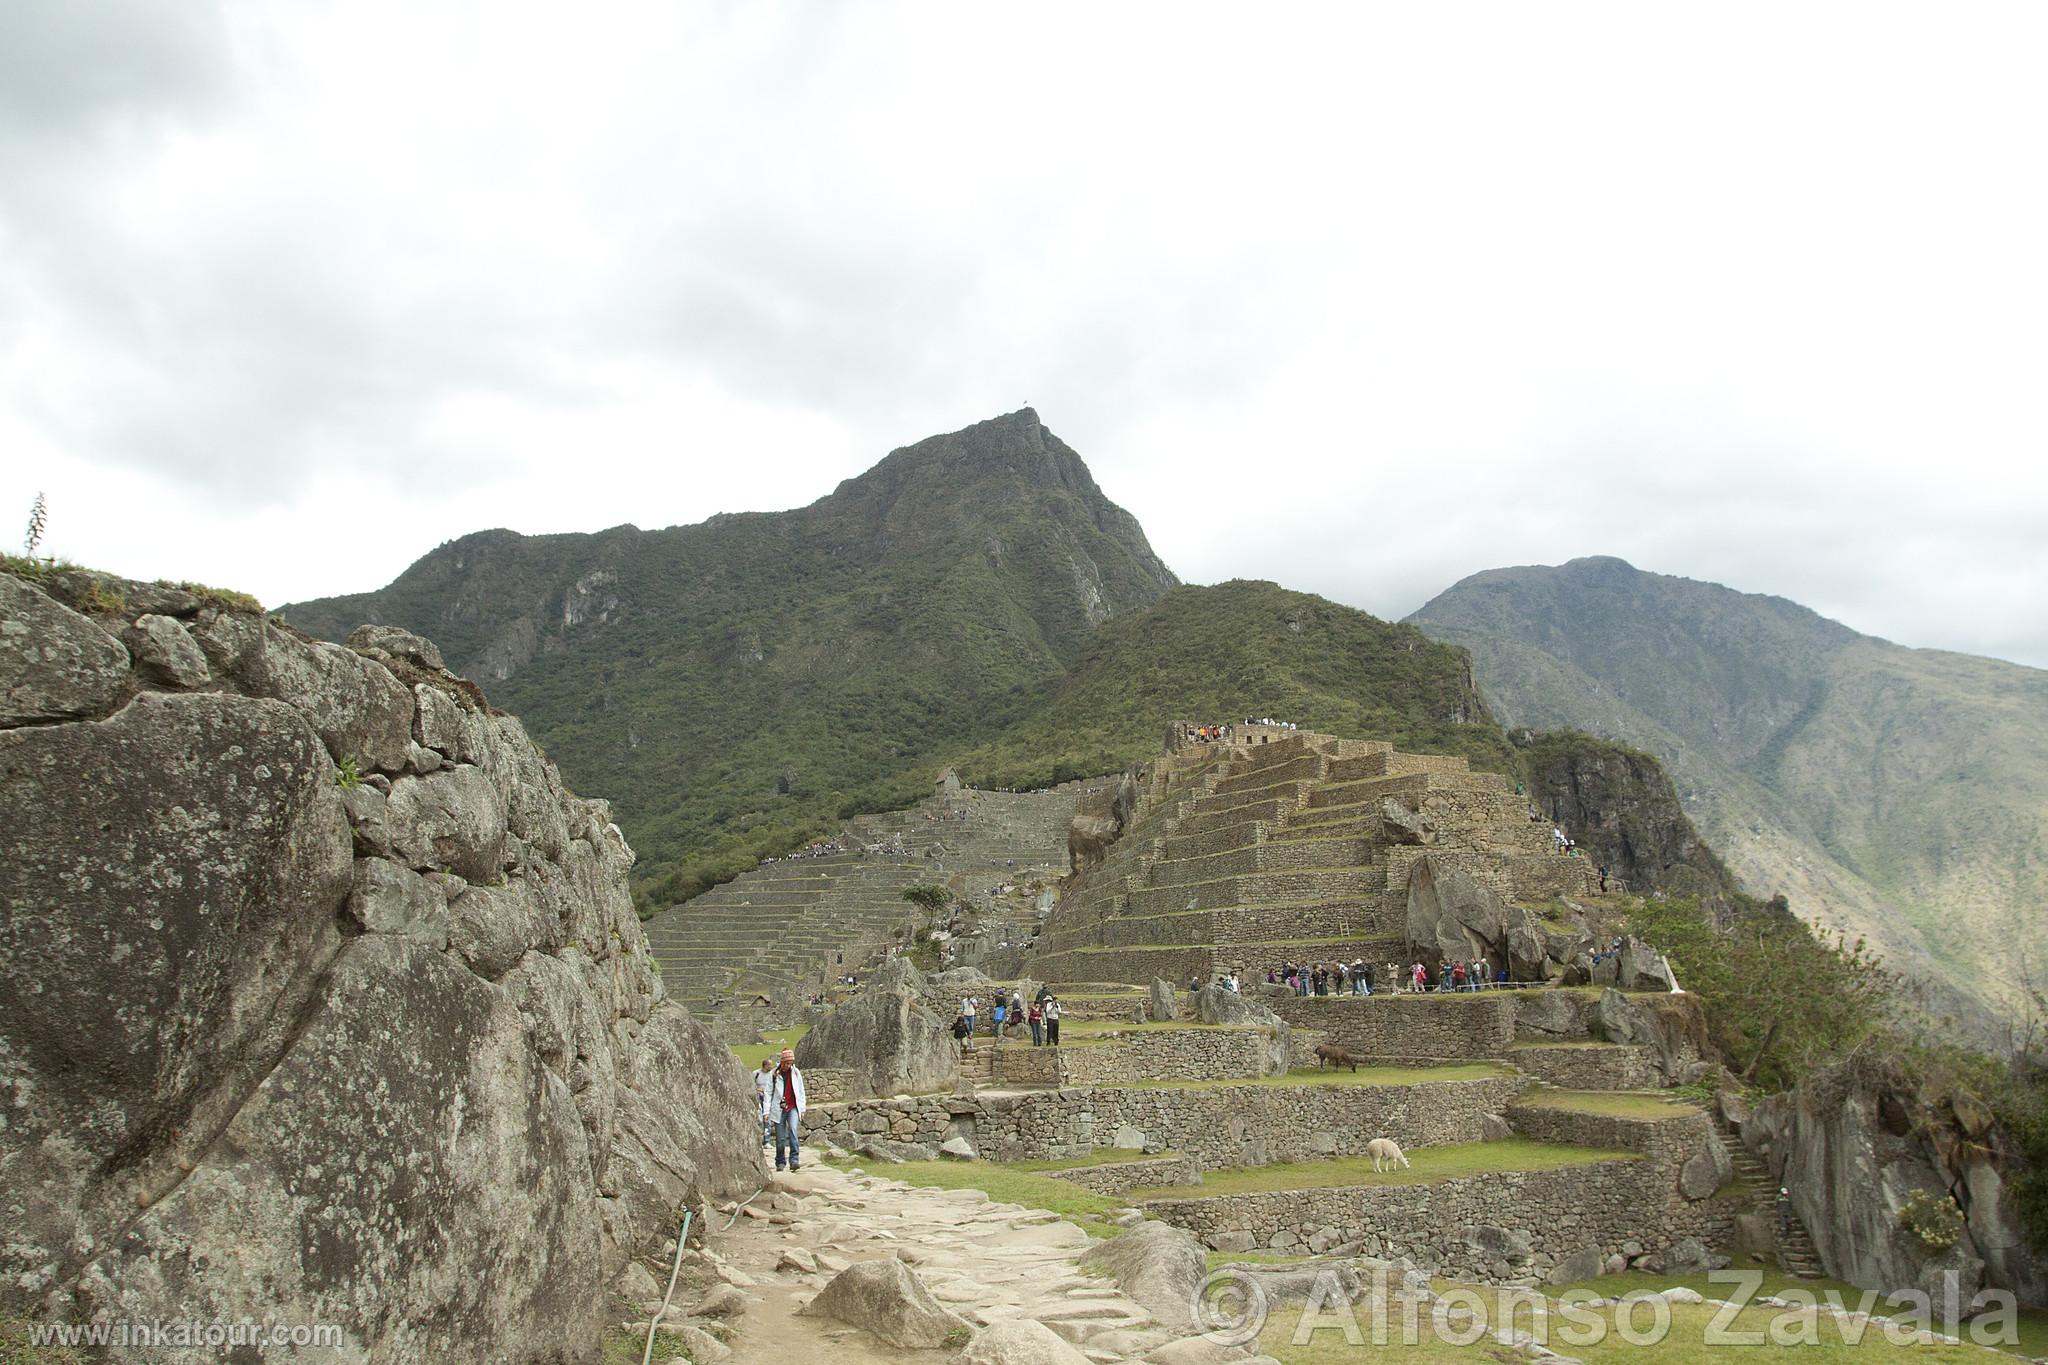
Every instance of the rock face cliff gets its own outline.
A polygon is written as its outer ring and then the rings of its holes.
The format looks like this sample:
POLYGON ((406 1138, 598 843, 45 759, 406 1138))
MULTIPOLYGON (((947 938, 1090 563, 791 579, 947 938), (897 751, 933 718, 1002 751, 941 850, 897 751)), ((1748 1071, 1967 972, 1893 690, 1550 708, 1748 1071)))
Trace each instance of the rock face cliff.
POLYGON ((2024 1306, 2048 1305, 2048 1266, 2027 1244, 2007 1179, 2011 1169, 1998 1158, 1989 1110, 1968 1097, 1934 1107, 1841 1070, 1814 1076, 1793 1091, 1766 1099, 1741 1126, 1742 1139, 1766 1161, 1809 1230, 1827 1273, 1859 1286, 1885 1289, 1918 1288, 1941 1303, 1945 1292, 1957 1294, 1964 1306, 1981 1287, 2010 1290, 2024 1306), (1953 1246, 1930 1245, 1901 1218, 1916 1192, 1959 1220, 1953 1246))
POLYGON ((1697 896, 1709 905, 1724 901, 1738 890, 1733 877, 1686 816, 1668 775, 1654 757, 1620 744, 1569 730, 1530 735, 1519 747, 1531 803, 1548 820, 1572 833, 1586 854, 1635 891, 1697 896))
POLYGON ((350 1360, 596 1360, 601 1282, 691 1201, 734 1190, 759 1167, 747 1087, 725 1051, 662 991, 624 883, 633 856, 602 803, 571 795, 519 725, 446 669, 432 644, 398 630, 365 628, 344 648, 178 590, 71 573, 34 583, 0 577, 0 1006, 0 1311, 56 1319, 248 1318, 340 1325, 350 1360))

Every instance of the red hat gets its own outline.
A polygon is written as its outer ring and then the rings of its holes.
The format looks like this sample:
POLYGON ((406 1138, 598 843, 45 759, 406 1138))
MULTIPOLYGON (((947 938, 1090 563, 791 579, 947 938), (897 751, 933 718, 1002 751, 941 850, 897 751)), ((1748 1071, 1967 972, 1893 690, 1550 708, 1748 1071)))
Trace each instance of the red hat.
POLYGON ((794 1062, 794 1054, 793 1049, 785 1047, 780 1054, 783 1061, 794 1062))

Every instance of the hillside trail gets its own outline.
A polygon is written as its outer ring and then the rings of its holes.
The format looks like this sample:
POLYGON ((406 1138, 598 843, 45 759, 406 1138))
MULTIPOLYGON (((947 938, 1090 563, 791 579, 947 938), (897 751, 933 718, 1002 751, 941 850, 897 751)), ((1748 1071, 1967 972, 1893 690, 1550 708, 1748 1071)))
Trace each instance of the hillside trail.
POLYGON ((893 1257, 908 1264, 940 1304, 978 1327, 1013 1318, 1034 1318, 1066 1337, 1098 1363, 1135 1358, 1173 1339, 1110 1280, 1083 1275, 1076 1266, 1091 1240, 1079 1227, 1048 1212, 993 1202, 981 1191, 917 1187, 824 1166, 767 1176, 764 1190, 710 1246, 725 1264, 718 1277, 741 1287, 750 1301, 732 1322, 737 1331, 731 1342, 737 1363, 830 1360, 851 1365, 953 1360, 959 1349, 905 1350, 832 1318, 800 1316, 800 1310, 838 1272, 857 1262, 893 1257))

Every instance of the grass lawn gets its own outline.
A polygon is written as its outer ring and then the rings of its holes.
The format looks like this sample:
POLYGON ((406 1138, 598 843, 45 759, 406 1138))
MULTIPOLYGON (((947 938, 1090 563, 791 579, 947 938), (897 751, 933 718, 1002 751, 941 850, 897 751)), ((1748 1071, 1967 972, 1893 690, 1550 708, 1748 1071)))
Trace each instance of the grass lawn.
POLYGON ((751 1070, 758 1068, 764 1059, 777 1056, 784 1047, 792 1047, 807 1034, 811 1026, 807 1024, 798 1024, 786 1028, 763 1031, 760 1043, 737 1046, 731 1048, 742 1064, 751 1070))
POLYGON ((843 1168, 859 1166, 873 1176, 926 1188, 983 1190, 993 1201, 1049 1211, 1073 1222, 1094 1236, 1113 1236, 1119 1229, 1103 1220, 1105 1215, 1128 1208, 1128 1200, 1101 1195, 1070 1182, 1004 1163, 939 1161, 877 1166, 850 1159, 833 1163, 843 1168))
POLYGON ((1348 1068, 1298 1069, 1281 1075, 1252 1078, 1220 1078, 1195 1081, 1161 1080, 1135 1083, 1135 1088, 1166 1089, 1207 1089, 1231 1086, 1295 1087, 1318 1084, 1381 1086, 1488 1079, 1513 1076, 1512 1070, 1502 1064, 1482 1061, 1431 1066, 1409 1067, 1380 1065, 1360 1066, 1355 1072, 1348 1068))
POLYGON ((1519 1137, 1495 1141, 1422 1147, 1407 1153, 1411 1165, 1375 1174, 1370 1157, 1345 1157, 1323 1161, 1221 1169, 1206 1172, 1195 1187, 1133 1189, 1127 1197, 1132 1200, 1201 1198, 1228 1194, 1272 1192, 1353 1186, 1411 1186, 1484 1173, 1547 1170, 1619 1159, 1637 1159, 1635 1154, 1570 1145, 1545 1143, 1519 1137))
POLYGON ((1572 1110, 1622 1118, 1654 1120, 1702 1112, 1697 1105, 1651 1092, 1601 1091, 1578 1091, 1551 1089, 1535 1089, 1518 1098, 1514 1103, 1530 1107, 1572 1110))
POLYGON ((1173 1158, 1178 1154, 1170 1151, 1151 1153, 1127 1148, 1097 1147, 1085 1156, 1060 1159, 1049 1159, 999 1163, 1006 1169, 1028 1173, 1072 1170, 1088 1167, 1173 1158))
MULTIPOLYGON (((1978 1346, 1899 1345, 1886 1341, 1881 1328, 1869 1327, 1855 1345, 1845 1340, 1845 1328, 1824 1315, 1815 1320, 1792 1310, 1749 1308, 1719 1328, 1726 1333, 1762 1333, 1760 1344, 1717 1343, 1708 1336, 1719 1309, 1708 1306, 1668 1305, 1669 1327, 1657 1340, 1653 1312, 1638 1306, 1623 1319, 1620 1308, 1580 1309, 1582 1324, 1560 1317, 1535 1318, 1527 1307, 1512 1309, 1513 1325, 1522 1330, 1545 1330, 1550 1350, 1596 1365, 1731 1365, 1769 1357, 1795 1344, 1801 1365, 1889 1364, 1942 1365, 1995 1361, 1978 1346), (1624 1325, 1637 1337, 1634 1343, 1620 1335, 1624 1325)), ((1406 1345, 1403 1318, 1397 1310, 1386 1322, 1387 1345, 1373 1345, 1376 1327, 1368 1309, 1356 1313, 1362 1345, 1346 1341, 1343 1310, 1327 1311, 1309 1326, 1326 1323, 1297 1345, 1303 1310, 1290 1306, 1271 1315, 1257 1348, 1288 1365, 1483 1365, 1489 1361, 1522 1359, 1486 1336, 1463 1346, 1438 1338, 1426 1310, 1421 1317, 1419 1341, 1406 1345)), ((1476 1300, 1490 1314, 1496 1302, 1495 1290, 1479 1287, 1476 1300)), ((1454 1341, 1463 1341, 1470 1328, 1459 1334, 1453 1321, 1454 1341)))

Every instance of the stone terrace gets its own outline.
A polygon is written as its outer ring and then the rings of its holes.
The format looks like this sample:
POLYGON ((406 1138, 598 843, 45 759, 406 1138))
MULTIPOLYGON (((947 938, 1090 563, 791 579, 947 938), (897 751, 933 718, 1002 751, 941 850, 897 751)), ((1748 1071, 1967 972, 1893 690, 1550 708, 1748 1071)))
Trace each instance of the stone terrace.
POLYGON ((1450 860, 1510 900, 1536 901, 1589 890, 1589 864, 1552 852, 1548 824, 1528 821, 1525 803, 1499 775, 1471 771, 1463 757, 1401 753, 1385 743, 1293 731, 1261 743, 1193 745, 1171 751, 1152 766, 1133 825, 1098 867, 1068 882, 1031 963, 1031 975, 1052 982, 1148 982, 1157 975, 1177 984, 1241 967, 1251 975, 1285 960, 1405 960, 1408 867, 1424 853, 1450 860))
POLYGON ((771 862, 645 921, 646 934, 668 991, 699 1014, 714 1014, 731 997, 761 994, 783 1005, 799 1000, 841 974, 863 970, 912 934, 918 915, 900 896, 904 888, 921 883, 945 883, 970 900, 990 883, 1032 871, 1052 874, 1066 865, 1066 827, 1079 800, 1100 782, 1079 782, 1027 793, 945 790, 908 811, 854 819, 836 842, 842 850, 771 862))

